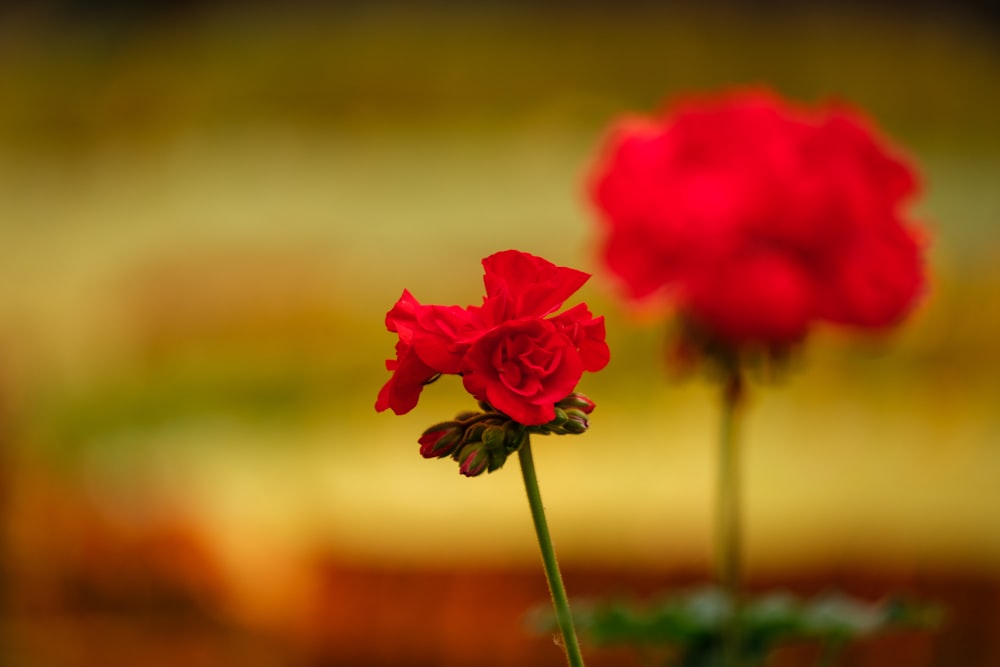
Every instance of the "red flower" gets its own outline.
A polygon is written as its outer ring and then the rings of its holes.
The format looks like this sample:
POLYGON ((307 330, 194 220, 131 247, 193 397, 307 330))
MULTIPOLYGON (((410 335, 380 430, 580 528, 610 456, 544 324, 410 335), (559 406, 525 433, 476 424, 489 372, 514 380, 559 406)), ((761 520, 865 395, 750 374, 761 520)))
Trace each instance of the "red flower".
POLYGON ((376 404, 377 411, 391 409, 400 415, 416 406, 422 387, 441 374, 461 374, 466 389, 477 399, 486 402, 523 425, 540 425, 555 419, 555 404, 572 393, 584 371, 598 371, 609 362, 603 317, 594 318, 583 303, 557 315, 553 315, 590 276, 586 273, 558 266, 529 254, 511 250, 497 253, 484 260, 486 295, 482 305, 469 307, 422 305, 406 290, 385 318, 388 330, 397 333, 396 359, 386 362, 393 375, 380 391, 376 404))
POLYGON ((397 359, 386 360, 386 368, 394 373, 380 391, 376 403, 376 410, 381 412, 390 407, 399 415, 410 411, 416 406, 423 386, 434 379, 438 374, 435 370, 422 362, 412 347, 401 340, 396 345, 397 359))
POLYGON ((857 113, 836 106, 813 112, 794 108, 769 93, 749 91, 707 100, 687 100, 656 120, 625 120, 612 130, 591 182, 591 195, 605 222, 604 258, 608 268, 620 278, 629 295, 637 299, 665 293, 672 297, 683 316, 707 335, 732 345, 752 343, 775 347, 802 340, 813 323, 822 320, 877 329, 893 325, 908 313, 925 287, 920 234, 905 222, 901 208, 916 191, 916 178, 910 166, 884 146, 857 113))
POLYGON ((398 333, 399 340, 396 346, 396 359, 386 361, 387 370, 393 371, 393 375, 380 391, 375 408, 380 412, 391 407, 398 415, 408 412, 416 406, 423 386, 442 373, 457 373, 461 366, 461 360, 468 345, 463 345, 456 340, 457 332, 470 330, 475 327, 475 319, 458 307, 422 306, 408 291, 404 290, 403 294, 386 316, 386 329, 398 333))
POLYGON ((548 423, 555 417, 555 404, 572 392, 585 370, 575 343, 551 322, 536 318, 506 321, 479 338, 469 351, 464 361, 463 374, 464 386, 473 396, 488 403, 519 423, 532 425, 548 423))
POLYGON ((495 323, 522 317, 544 317, 558 310, 569 296, 576 292, 589 278, 589 274, 570 268, 560 267, 532 255, 512 250, 497 253, 483 260, 486 295, 484 308, 495 323))

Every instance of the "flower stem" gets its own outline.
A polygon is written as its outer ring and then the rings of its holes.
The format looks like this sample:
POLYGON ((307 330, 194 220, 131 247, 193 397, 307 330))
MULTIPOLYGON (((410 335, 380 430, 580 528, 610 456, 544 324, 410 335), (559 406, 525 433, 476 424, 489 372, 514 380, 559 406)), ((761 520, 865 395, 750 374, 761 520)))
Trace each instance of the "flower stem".
POLYGON ((841 653, 843 646, 841 642, 834 640, 829 640, 823 643, 817 662, 818 667, 834 667, 841 653))
POLYGON ((737 422, 738 414, 744 391, 742 378, 739 368, 729 371, 723 388, 718 470, 717 525, 716 567, 718 580, 730 603, 730 614, 723 630, 723 666, 734 667, 739 664, 742 602, 741 595, 741 572, 740 479, 737 422))
POLYGON ((568 600, 558 566, 552 541, 549 532, 540 493, 530 446, 530 438, 526 437, 518 452, 525 488, 543 562, 544 569, 551 595, 558 625, 563 639, 563 644, 570 667, 583 667, 583 661, 573 622, 568 600))

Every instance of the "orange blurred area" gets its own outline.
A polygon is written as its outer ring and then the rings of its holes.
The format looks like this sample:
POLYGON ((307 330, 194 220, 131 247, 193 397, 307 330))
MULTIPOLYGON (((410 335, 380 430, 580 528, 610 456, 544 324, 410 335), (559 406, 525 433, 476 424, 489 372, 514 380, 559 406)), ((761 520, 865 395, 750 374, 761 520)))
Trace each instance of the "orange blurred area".
MULTIPOLYGON (((932 288, 923 307, 894 335, 876 341, 822 329, 777 379, 754 378, 744 434, 746 570, 751 589, 785 588, 809 595, 836 588, 874 601, 901 592, 948 609, 942 628, 869 640, 847 651, 842 665, 976 667, 1000 664, 1000 410, 1000 139, 995 126, 1000 68, 996 15, 981 7, 810 4, 565 6, 350 3, 330 9, 309 4, 146 3, 95 8, 68 2, 0 10, 0 472, 3 548, 0 563, 0 663, 20 667, 560 665, 565 661, 551 637, 531 633, 527 618, 548 598, 517 466, 469 481, 450 462, 421 460, 415 440, 425 427, 473 407, 457 382, 436 382, 409 415, 376 414, 372 408, 396 339, 384 330, 384 314, 405 287, 426 303, 470 304, 481 298, 481 257, 512 247, 596 274, 580 294, 607 321, 612 363, 580 386, 598 403, 587 435, 540 440, 534 448, 549 519, 571 596, 653 595, 710 579, 717 390, 707 378, 673 379, 662 364, 666 326, 657 314, 626 312, 596 260, 596 225, 583 195, 583 179, 605 126, 620 113, 650 111, 671 93, 761 82, 805 103, 838 95, 864 108, 921 167, 926 189, 913 214, 930 230, 932 288)), ((588 665, 641 665, 641 656, 626 649, 587 649, 588 665)), ((783 648, 768 665, 815 664, 816 646, 783 648)))
MULTIPOLYGON (((333 549, 320 549, 269 563, 253 582, 234 579, 194 520, 166 516, 137 524, 113 519, 35 478, 8 509, 10 550, 5 563, 7 581, 5 623, 7 656, 20 664, 82 666, 175 665, 560 665, 564 658, 551 638, 530 630, 529 613, 548 604, 542 573, 527 564, 485 567, 474 565, 420 566, 345 560, 333 549)), ((845 653, 844 665, 989 664, 1000 656, 994 621, 1000 613, 1000 581, 984 574, 924 570, 905 564, 892 567, 844 563, 750 579, 750 590, 788 590, 811 595, 835 588, 875 602, 889 591, 932 599, 948 609, 947 620, 935 634, 911 629, 860 642, 845 653)), ((581 599, 627 593, 643 599, 704 581, 709 573, 698 569, 613 568, 572 563, 564 571, 567 586, 581 599)), ((621 648, 586 647, 588 665, 645 665, 637 653, 621 648)), ((817 647, 794 643, 780 649, 768 665, 815 664, 817 647)))

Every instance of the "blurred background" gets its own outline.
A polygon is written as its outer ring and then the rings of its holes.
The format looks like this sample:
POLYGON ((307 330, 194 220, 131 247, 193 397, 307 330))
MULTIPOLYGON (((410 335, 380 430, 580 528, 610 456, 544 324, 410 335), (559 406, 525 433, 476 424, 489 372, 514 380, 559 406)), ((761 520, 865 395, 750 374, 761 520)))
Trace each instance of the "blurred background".
MULTIPOLYGON (((526 632, 523 612, 548 599, 517 466, 470 481, 450 461, 422 461, 415 440, 425 427, 472 406, 457 381, 442 380, 403 418, 372 410, 395 340, 382 318, 405 286, 424 302, 467 305, 482 298, 480 258, 511 247, 596 273, 596 226, 582 194, 584 177, 606 126, 623 112, 651 113, 671 94, 761 83, 806 104, 837 96, 860 105, 919 164, 927 187, 912 212, 931 232, 932 289, 924 306, 891 339, 865 340, 822 330, 779 382, 755 385, 745 430, 746 566, 750 585, 815 593, 835 587, 873 600, 897 591, 944 604, 951 611, 940 631, 867 642, 848 653, 846 665, 1000 665, 1000 17, 986 5, 939 3, 676 3, 390 3, 66 2, 0 5, 0 477, 2 525, 0 664, 21 667, 172 665, 322 666, 560 665, 564 660, 551 639, 526 632)), ((600 406, 585 437, 542 440, 534 447, 544 499, 571 595, 637 595, 705 581, 711 570, 716 388, 700 378, 675 383, 659 363, 666 326, 624 314, 607 277, 598 273, 580 295, 607 318, 612 364, 580 385, 600 406)), ((629 652, 598 651, 588 665, 638 665, 629 652)), ((811 655, 791 650, 773 664, 800 664, 811 655)))

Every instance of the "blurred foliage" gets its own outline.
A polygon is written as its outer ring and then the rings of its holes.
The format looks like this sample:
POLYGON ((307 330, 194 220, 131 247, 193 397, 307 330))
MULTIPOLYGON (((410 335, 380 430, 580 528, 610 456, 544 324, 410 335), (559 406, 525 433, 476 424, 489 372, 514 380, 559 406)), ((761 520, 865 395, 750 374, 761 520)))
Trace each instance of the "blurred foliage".
MULTIPOLYGON (((899 599, 871 603, 837 593, 828 593, 808 600, 787 592, 773 592, 742 600, 740 611, 740 665, 763 665, 777 645, 799 642, 816 642, 821 644, 830 666, 836 652, 849 643, 882 633, 911 629, 930 629, 939 624, 943 612, 935 606, 899 599)), ((704 587, 669 596, 644 605, 626 600, 577 602, 573 615, 584 640, 596 646, 627 645, 643 651, 655 646, 670 657, 663 663, 680 667, 717 667, 723 665, 723 640, 733 608, 732 600, 717 587, 704 587)), ((540 632, 554 632, 555 626, 550 611, 536 612, 535 625, 540 632)))

